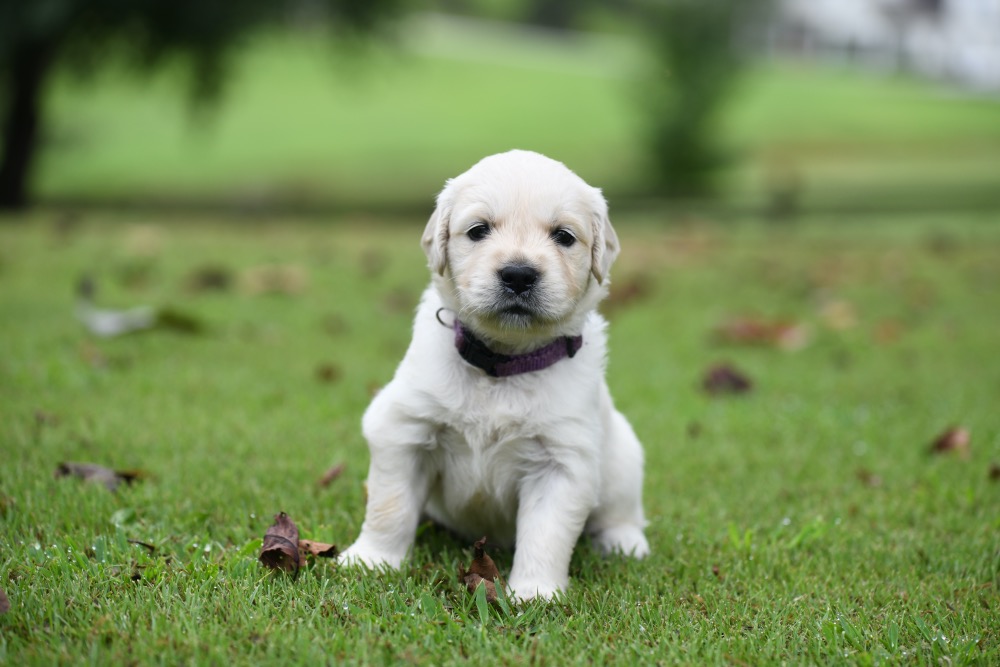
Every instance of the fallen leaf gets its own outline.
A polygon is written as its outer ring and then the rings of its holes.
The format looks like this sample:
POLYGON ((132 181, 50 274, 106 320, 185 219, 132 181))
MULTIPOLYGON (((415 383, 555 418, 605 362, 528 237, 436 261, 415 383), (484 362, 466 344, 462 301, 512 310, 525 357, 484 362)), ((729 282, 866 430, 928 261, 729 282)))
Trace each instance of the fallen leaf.
POLYGON ((645 273, 628 277, 622 281, 612 281, 608 296, 602 303, 602 310, 604 314, 610 316, 620 310, 647 299, 653 291, 653 282, 650 276, 645 273))
POLYGON ((857 318, 855 310, 852 304, 843 300, 836 299, 827 302, 822 305, 819 312, 820 318, 827 327, 836 331, 844 331, 853 328, 857 325, 857 318))
POLYGON ((936 454, 943 454, 953 452, 964 458, 968 458, 970 451, 970 434, 969 430, 963 427, 954 427, 947 430, 937 437, 931 445, 930 452, 936 454))
POLYGON ((341 475, 345 468, 345 464, 339 463, 330 467, 317 482, 317 485, 321 487, 327 487, 341 475))
POLYGON ((991 463, 989 469, 988 476, 990 480, 995 482, 1000 480, 1000 464, 996 463, 991 463))
POLYGON ((123 243, 126 252, 132 256, 144 258, 154 258, 162 254, 165 244, 165 233, 159 226, 144 224, 131 226, 124 234, 123 243))
POLYGON ((324 383, 335 383, 342 377, 342 371, 338 366, 332 363, 321 363, 316 367, 315 374, 317 380, 324 383))
POLYGON ((273 569, 281 569, 289 572, 296 573, 303 562, 298 546, 299 542, 299 532, 297 527, 284 511, 274 516, 275 522, 265 533, 259 558, 260 562, 267 567, 273 569))
POLYGON ((231 287, 233 282, 232 272, 225 267, 213 265, 207 265, 196 268, 189 273, 184 282, 186 290, 190 292, 225 291, 231 287))
POLYGON ((116 471, 100 465, 89 463, 62 462, 57 465, 54 475, 57 478, 72 476, 88 482, 93 482, 102 484, 111 491, 115 491, 122 482, 129 484, 146 476, 144 472, 137 470, 128 470, 116 471))
POLYGON ((865 485, 874 488, 882 486, 882 477, 863 467, 857 469, 855 474, 858 480, 865 485))
POLYGON ((809 329, 805 324, 778 320, 769 321, 752 318, 741 317, 731 319, 715 328, 712 336, 716 341, 729 344, 756 345, 775 347, 787 351, 793 351, 805 347, 809 341, 809 329))
POLYGON ((367 248, 360 254, 360 267, 362 275, 366 278, 371 279, 377 278, 383 274, 390 264, 390 259, 385 253, 377 249, 371 248, 367 248))
POLYGON ((706 372, 702 383, 703 389, 711 395, 734 394, 746 393, 752 389, 753 385, 752 381, 744 374, 730 365, 726 364, 721 364, 712 367, 706 372))
POLYGON ((487 538, 485 536, 473 544, 474 557, 467 571, 460 566, 458 572, 460 582, 464 584, 470 593, 474 592, 479 585, 484 585, 486 589, 486 600, 492 603, 498 599, 496 585, 503 585, 498 569, 492 559, 485 551, 487 538))
POLYGON ((334 337, 338 337, 346 333, 350 332, 350 326, 347 320, 340 314, 334 313, 325 317, 322 322, 322 328, 327 334, 334 337))
POLYGON ((34 414, 35 422, 38 427, 53 426, 57 426, 59 423, 59 418, 55 415, 42 410, 36 410, 34 414))
POLYGON ((338 555, 339 551, 335 545, 312 541, 313 540, 298 540, 298 547, 300 558, 307 554, 315 557, 334 558, 338 555))
POLYGON ((11 605, 9 599, 3 589, 0 589, 0 614, 5 614, 11 609, 11 605))
POLYGON ((302 267, 295 265, 263 265, 247 269, 241 273, 239 282, 243 292, 250 295, 276 294, 295 295, 304 291, 308 287, 309 281, 307 270, 302 267))
POLYGON ((892 344, 899 340, 903 332, 903 326, 898 322, 894 320, 882 320, 876 326, 872 335, 875 341, 880 344, 892 344))
POLYGON ((386 312, 391 314, 408 313, 413 311, 418 301, 418 297, 405 287, 401 286, 389 291, 382 300, 382 305, 386 312))
POLYGON ((192 334, 198 334, 203 333, 205 327, 202 321, 198 318, 188 313, 172 308, 167 307, 158 309, 153 328, 170 330, 181 333, 192 334))

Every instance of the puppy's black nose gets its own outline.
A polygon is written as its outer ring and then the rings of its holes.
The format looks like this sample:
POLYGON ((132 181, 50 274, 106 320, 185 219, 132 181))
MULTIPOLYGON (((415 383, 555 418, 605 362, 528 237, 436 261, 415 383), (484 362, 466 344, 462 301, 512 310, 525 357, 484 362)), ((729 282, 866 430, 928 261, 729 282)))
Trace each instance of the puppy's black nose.
POLYGON ((499 271, 499 276, 505 287, 516 295, 520 295, 532 288, 538 279, 539 273, 537 270, 529 266, 521 265, 510 265, 503 268, 499 271))

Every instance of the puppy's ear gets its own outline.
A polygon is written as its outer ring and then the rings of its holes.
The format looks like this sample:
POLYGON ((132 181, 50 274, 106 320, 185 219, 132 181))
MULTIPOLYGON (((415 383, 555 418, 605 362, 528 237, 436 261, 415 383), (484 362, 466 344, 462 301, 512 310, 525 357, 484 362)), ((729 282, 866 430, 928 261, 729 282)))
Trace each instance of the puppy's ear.
POLYGON ((448 181, 445 187, 437 198, 436 207, 429 220, 422 235, 421 243, 428 260, 429 267, 433 272, 443 276, 447 265, 447 246, 452 203, 451 181, 448 181))
POLYGON ((607 203, 599 189, 594 189, 592 207, 593 233, 592 256, 592 272, 598 283, 602 284, 607 276, 613 262, 619 253, 620 247, 617 235, 610 222, 607 203))

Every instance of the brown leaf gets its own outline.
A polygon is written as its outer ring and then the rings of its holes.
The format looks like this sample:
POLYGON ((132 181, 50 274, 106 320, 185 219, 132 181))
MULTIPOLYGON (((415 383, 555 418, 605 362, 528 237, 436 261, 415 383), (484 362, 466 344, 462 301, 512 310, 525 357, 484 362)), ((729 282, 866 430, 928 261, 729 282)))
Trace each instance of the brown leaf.
POLYGON ((53 475, 57 478, 72 476, 90 482, 101 483, 111 491, 115 491, 122 482, 131 483, 146 476, 143 471, 135 470, 126 470, 116 471, 96 464, 88 463, 60 462, 53 475))
POLYGON ((294 523, 284 511, 274 516, 275 522, 265 533, 259 558, 260 562, 267 567, 273 569, 281 569, 289 572, 296 573, 303 562, 299 549, 299 531, 294 523))
POLYGON ((272 294, 295 295, 300 294, 308 288, 309 282, 309 276, 306 268, 293 264, 287 265, 265 265, 249 268, 242 272, 239 279, 241 291, 249 295, 259 295, 272 294))
POLYGON ((953 452, 963 458, 968 458, 970 453, 970 433, 968 429, 959 426, 948 429, 937 437, 931 445, 930 452, 936 454, 943 454, 953 452))
POLYGON ((185 279, 185 287, 188 292, 227 291, 233 283, 233 276, 231 271, 224 267, 216 265, 207 265, 193 269, 185 279))
POLYGON ((324 383, 335 383, 341 378, 342 374, 340 367, 332 363, 321 363, 316 367, 315 376, 318 381, 324 383))
POLYGON ((851 303, 843 300, 832 300, 825 303, 821 306, 819 314, 820 318, 827 327, 836 331, 843 331, 854 328, 857 324, 858 320, 855 309, 851 303))
POLYGON ((855 473, 858 480, 865 485, 874 488, 882 486, 882 478, 877 474, 863 467, 857 469, 855 473))
POLYGON ((777 320, 771 321, 745 317, 732 319, 715 328, 713 336, 717 342, 732 344, 768 346, 790 351, 801 349, 809 342, 809 334, 808 327, 801 323, 777 320))
POLYGON ((11 609, 11 605, 9 599, 3 589, 0 589, 0 614, 5 614, 11 609))
POLYGON ((711 367, 705 374, 702 384, 704 390, 711 395, 734 394, 746 393, 752 389, 753 383, 747 376, 728 364, 721 364, 711 367))
POLYGON ((300 557, 307 555, 316 557, 331 558, 335 558, 339 552, 335 545, 300 539, 298 542, 298 546, 300 557))
POLYGON ((611 316, 619 310, 630 306, 649 298, 653 291, 653 280, 648 274, 639 274, 627 278, 622 281, 612 281, 609 293, 602 305, 602 310, 606 315, 611 316))
POLYGON ((330 467, 317 482, 317 485, 321 487, 327 487, 341 475, 345 468, 345 463, 339 463, 330 467))
POLYGON ((370 280, 380 277, 390 265, 390 258, 383 252, 374 248, 367 248, 360 254, 360 267, 362 276, 370 280))
POLYGON ((164 307, 157 311, 154 327, 160 329, 173 331, 188 334, 202 334, 205 330, 205 326, 202 320, 195 316, 187 312, 170 307, 164 307))
POLYGON ((503 583, 499 571, 491 557, 484 551, 487 539, 485 536, 473 544, 474 556, 468 570, 464 570, 460 565, 458 573, 460 582, 464 584, 469 592, 475 592, 476 588, 481 584, 486 587, 486 598, 488 602, 494 602, 498 599, 496 586, 498 582, 502 587, 503 583))

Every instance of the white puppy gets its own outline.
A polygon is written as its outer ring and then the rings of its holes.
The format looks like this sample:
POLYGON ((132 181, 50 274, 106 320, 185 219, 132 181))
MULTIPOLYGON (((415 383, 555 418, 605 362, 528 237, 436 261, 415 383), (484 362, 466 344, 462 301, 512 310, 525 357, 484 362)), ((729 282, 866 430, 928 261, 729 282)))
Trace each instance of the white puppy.
POLYGON ((608 271, 620 247, 601 194, 560 163, 533 152, 515 151, 488 157, 445 185, 421 240, 434 276, 416 312, 412 342, 392 381, 373 400, 362 421, 371 456, 366 515, 359 538, 342 554, 342 562, 399 567, 410 549, 422 514, 471 539, 487 534, 491 541, 516 546, 509 582, 512 593, 520 598, 550 597, 566 589, 571 552, 583 531, 591 533, 599 550, 643 557, 649 553, 641 500, 643 457, 641 446, 627 420, 614 408, 605 380, 606 324, 594 308, 607 292, 608 271))

